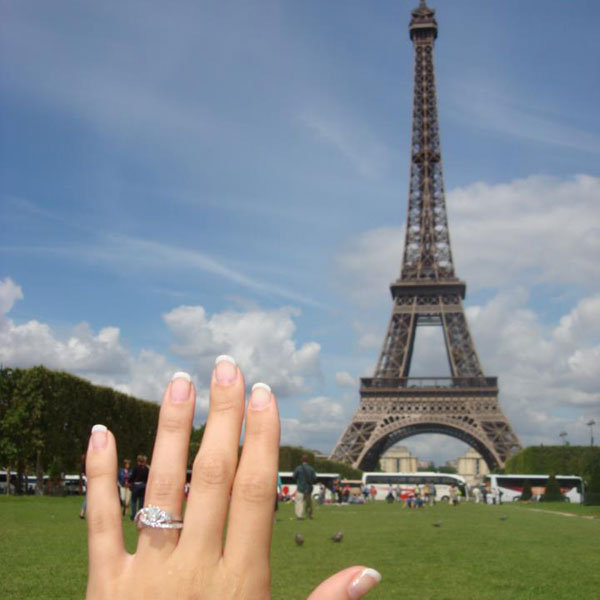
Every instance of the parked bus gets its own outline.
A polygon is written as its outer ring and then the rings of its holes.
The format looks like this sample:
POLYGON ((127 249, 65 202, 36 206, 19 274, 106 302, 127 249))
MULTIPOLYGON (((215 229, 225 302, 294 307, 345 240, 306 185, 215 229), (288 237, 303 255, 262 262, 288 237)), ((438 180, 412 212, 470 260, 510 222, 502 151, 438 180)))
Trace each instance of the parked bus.
POLYGON ((448 501, 450 497, 450 486, 454 485, 456 489, 460 491, 460 495, 467 500, 468 496, 468 490, 465 479, 459 475, 443 473, 431 472, 402 473, 364 472, 362 479, 363 485, 374 486, 377 491, 375 499, 380 500, 384 500, 387 496, 390 484, 393 488, 395 494, 399 485, 403 499, 411 494, 415 493, 417 486, 428 484, 435 486, 435 501, 448 501))
MULTIPOLYGON (((510 474, 504 475, 495 474, 485 475, 484 482, 487 488, 498 497, 501 491, 503 501, 516 501, 520 500, 524 485, 527 480, 530 482, 532 491, 532 499, 539 500, 544 493, 549 475, 510 474)), ((584 489, 582 478, 574 475, 556 475, 557 482, 566 501, 576 503, 583 503, 584 489)))
MULTIPOLYGON (((341 477, 339 473, 316 473, 317 477, 317 482, 313 486, 313 497, 318 499, 319 491, 319 484, 323 483, 326 489, 332 490, 334 481, 339 480, 341 477)), ((284 497, 291 497, 295 494, 297 486, 293 478, 293 472, 278 472, 282 483, 282 492, 284 497)))

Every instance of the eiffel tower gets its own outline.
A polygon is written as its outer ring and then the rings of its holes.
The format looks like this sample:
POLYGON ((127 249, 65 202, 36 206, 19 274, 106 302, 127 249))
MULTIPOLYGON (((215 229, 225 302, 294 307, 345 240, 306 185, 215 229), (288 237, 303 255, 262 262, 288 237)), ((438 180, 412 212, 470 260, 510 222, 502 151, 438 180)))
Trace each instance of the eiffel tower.
POLYGON ((361 379, 359 408, 331 454, 331 458, 364 470, 374 470, 382 453, 404 438, 423 433, 441 433, 460 439, 479 452, 490 468, 503 467, 507 458, 522 447, 499 405, 497 378, 484 375, 466 320, 462 303, 466 292, 466 283, 455 276, 448 228, 442 170, 440 139, 433 57, 434 40, 438 36, 435 12, 423 1, 413 10, 409 29, 414 48, 414 85, 410 179, 405 243, 401 277, 390 285, 394 303, 391 317, 373 377, 361 379), (419 325, 441 326, 452 377, 409 377, 416 330, 419 325))

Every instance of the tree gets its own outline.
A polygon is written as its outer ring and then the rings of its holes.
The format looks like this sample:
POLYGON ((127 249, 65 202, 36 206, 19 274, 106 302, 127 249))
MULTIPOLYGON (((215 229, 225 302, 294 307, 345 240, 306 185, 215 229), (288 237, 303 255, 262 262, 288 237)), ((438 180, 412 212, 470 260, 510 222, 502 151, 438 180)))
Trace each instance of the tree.
POLYGON ((520 499, 522 501, 530 501, 532 497, 532 492, 531 481, 528 479, 526 479, 524 485, 520 499))
POLYGON ((586 505, 600 505, 600 462, 598 462, 593 467, 589 478, 587 488, 585 492, 585 499, 584 501, 586 505))
POLYGON ((559 502, 564 500, 557 480, 554 474, 551 474, 547 481, 546 488, 541 500, 545 502, 559 502))
POLYGON ((188 468, 191 469, 193 465, 194 460, 197 454, 201 444, 205 429, 205 423, 197 429, 193 428, 191 433, 190 440, 188 458, 188 468))

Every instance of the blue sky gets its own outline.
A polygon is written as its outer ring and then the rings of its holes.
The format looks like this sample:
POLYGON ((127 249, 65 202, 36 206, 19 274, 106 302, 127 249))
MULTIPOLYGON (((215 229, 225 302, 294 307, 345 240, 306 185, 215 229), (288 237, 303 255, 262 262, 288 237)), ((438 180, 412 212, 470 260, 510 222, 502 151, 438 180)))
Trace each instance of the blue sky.
MULTIPOLYGON (((281 400, 284 441, 330 451, 358 403, 358 377, 371 375, 391 309, 388 285, 399 274, 408 184, 413 55, 407 27, 415 1, 226 3, 220 2, 2 2, 0 85, 0 361, 13 367, 44 363, 155 401, 175 368, 192 372, 199 390, 198 422, 205 416, 207 379, 215 356, 225 351, 235 356, 252 380, 270 381, 281 400)), ((500 377, 502 406, 525 444, 558 442, 563 429, 573 444, 590 440, 585 421, 600 418, 600 234, 600 92, 598 63, 600 40, 589 28, 600 16, 596 2, 437 0, 439 34, 435 51, 445 182, 455 265, 468 285, 466 307, 485 372, 500 377)), ((445 374, 434 329, 420 334, 412 374, 445 374)), ((455 457, 465 447, 447 438, 418 435, 406 444, 421 456, 439 461, 455 457)))

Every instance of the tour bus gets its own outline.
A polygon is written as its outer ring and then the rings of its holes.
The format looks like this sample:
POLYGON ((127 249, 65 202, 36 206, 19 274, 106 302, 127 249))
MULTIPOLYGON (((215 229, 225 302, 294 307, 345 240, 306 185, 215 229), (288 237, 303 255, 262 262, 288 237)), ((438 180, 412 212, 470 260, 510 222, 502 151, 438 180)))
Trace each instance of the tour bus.
MULTIPOLYGON (((498 474, 485 475, 484 484, 497 498, 502 492, 502 501, 516 501, 520 500, 524 485, 527 480, 530 482, 533 500, 539 500, 544 493, 546 485, 549 475, 513 474, 500 475, 498 474)), ((574 475, 556 475, 557 482, 566 501, 574 503, 583 503, 584 489, 582 478, 574 475)))
MULTIPOLYGON (((333 482, 340 479, 341 477, 339 473, 316 473, 317 481, 313 486, 313 496, 316 500, 319 494, 319 484, 323 483, 327 490, 331 490, 333 486, 333 482)), ((291 498, 296 491, 297 485, 293 477, 293 472, 279 472, 279 476, 282 484, 282 491, 284 498, 291 498)))
POLYGON ((391 473, 379 472, 364 472, 362 479, 363 485, 374 486, 377 492, 375 500, 385 500, 391 484, 395 495, 399 485, 402 498, 406 498, 416 491, 416 486, 428 484, 435 484, 435 501, 448 501, 450 497, 450 486, 454 485, 463 499, 468 499, 468 489, 465 479, 459 475, 433 472, 418 472, 414 473, 402 472, 391 473))

